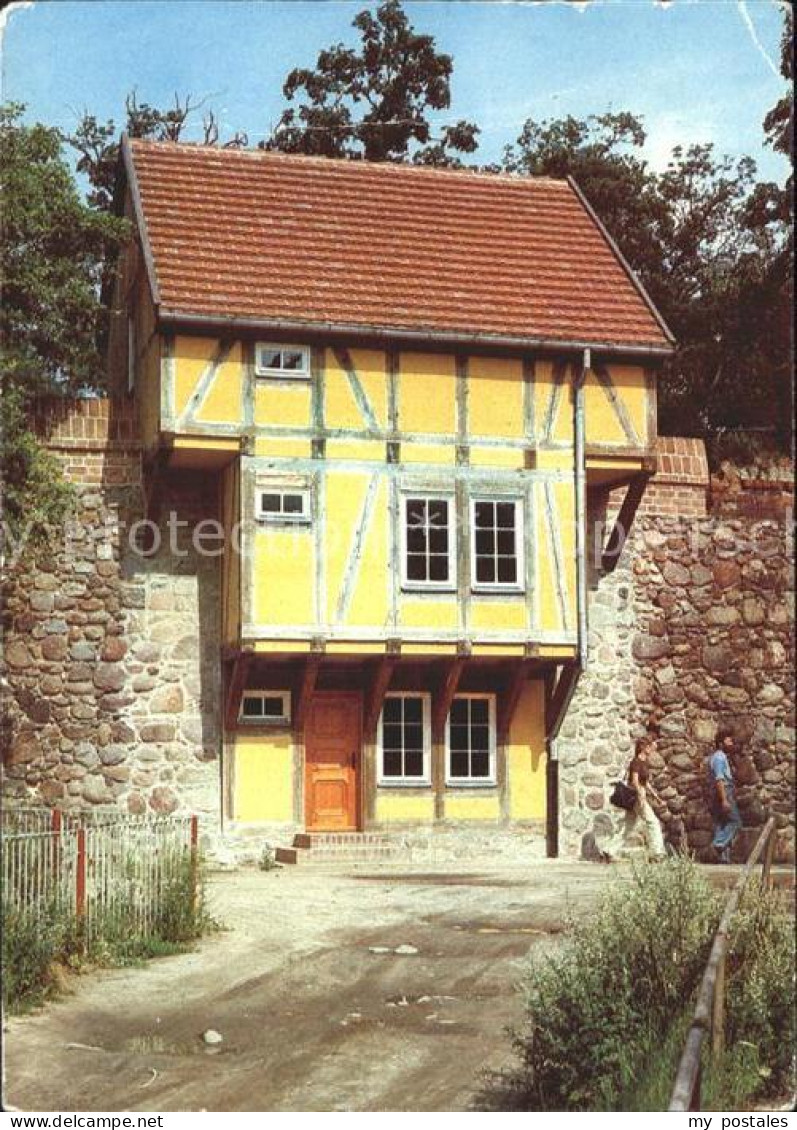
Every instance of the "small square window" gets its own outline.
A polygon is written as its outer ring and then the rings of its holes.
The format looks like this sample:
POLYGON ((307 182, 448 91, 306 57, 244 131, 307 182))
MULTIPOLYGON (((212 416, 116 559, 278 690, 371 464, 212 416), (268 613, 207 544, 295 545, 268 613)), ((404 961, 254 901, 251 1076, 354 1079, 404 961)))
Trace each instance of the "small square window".
POLYGON ((289 490, 257 489, 256 510, 257 516, 261 521, 280 523, 309 523, 311 518, 310 493, 309 489, 289 490))
POLYGON ((257 343, 255 350, 255 371, 257 376, 296 379, 307 379, 311 376, 310 365, 310 351, 308 347, 265 343, 257 343))
POLYGON ((259 723, 263 725, 284 725, 290 723, 291 705, 291 696, 289 691, 245 691, 242 696, 240 714, 241 721, 246 722, 259 723))

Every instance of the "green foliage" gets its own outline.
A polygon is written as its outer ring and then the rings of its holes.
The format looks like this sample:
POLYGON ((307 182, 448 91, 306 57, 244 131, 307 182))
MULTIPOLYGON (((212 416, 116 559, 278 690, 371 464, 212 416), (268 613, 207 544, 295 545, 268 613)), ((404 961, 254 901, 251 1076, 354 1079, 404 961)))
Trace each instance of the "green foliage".
POLYGON ((263 147, 287 152, 332 157, 361 158, 372 161, 404 161, 410 159, 423 164, 460 165, 457 154, 476 150, 478 128, 465 120, 442 128, 439 138, 433 141, 428 112, 449 108, 452 57, 436 51, 433 36, 416 34, 398 0, 385 0, 374 14, 365 9, 356 16, 352 25, 360 32, 360 51, 337 44, 319 53, 315 70, 295 69, 289 74, 282 90, 290 102, 300 93, 305 96, 301 106, 285 109, 272 138, 263 147))
POLYGON ((77 938, 74 918, 56 902, 35 912, 15 909, 4 901, 2 908, 2 1000, 4 1009, 10 1008, 17 1011, 36 1005, 51 995, 54 985, 54 963, 71 961, 77 949, 77 938))
POLYGON ((790 348, 790 297, 791 257, 788 239, 788 210, 774 202, 776 186, 757 185, 754 161, 719 157, 710 144, 675 148, 665 172, 656 173, 641 155, 646 136, 642 121, 627 112, 526 123, 516 145, 506 151, 504 166, 512 172, 575 178, 678 339, 675 357, 663 369, 660 384, 660 425, 663 431, 712 436, 740 427, 764 432, 789 446, 791 413, 790 348))
POLYGON ((58 462, 41 444, 29 426, 23 406, 24 398, 21 390, 13 387, 5 391, 0 400, 0 478, 2 485, 3 548, 6 556, 12 560, 19 554, 40 552, 44 546, 51 546, 49 534, 71 511, 76 497, 74 486, 64 479, 58 462))
POLYGON ((105 316, 98 292, 104 263, 126 234, 128 225, 118 219, 97 213, 81 201, 70 172, 61 155, 61 136, 57 130, 38 124, 29 127, 20 121, 24 106, 9 103, 0 108, 0 189, 3 199, 2 278, 3 292, 0 323, 3 345, 2 390, 21 389, 27 403, 35 395, 70 394, 102 387, 105 379, 100 345, 105 316))
POLYGON ((478 1100, 478 1109, 531 1110, 613 1110, 637 1079, 645 1053, 659 1043, 673 1017, 679 1015, 700 979, 719 914, 717 900, 689 860, 677 858, 662 864, 634 867, 629 880, 618 879, 609 889, 595 913, 571 923, 562 949, 554 955, 531 960, 526 985, 526 1023, 512 1040, 521 1063, 516 1069, 492 1078, 478 1100))
MULTIPOLYGON (((712 892, 692 861, 678 856, 663 864, 634 867, 628 882, 620 876, 606 892, 596 912, 570 923, 562 948, 547 958, 532 954, 526 984, 526 1020, 512 1040, 520 1062, 514 1068, 491 1076, 477 1098, 476 1109, 523 1110, 667 1110, 695 1000, 724 900, 712 892)), ((782 1094, 792 1083, 795 1018, 794 944, 793 922, 775 895, 762 896, 753 884, 734 922, 728 966, 726 1006, 726 1051, 717 1064, 711 1064, 706 1041, 701 1110, 739 1110, 758 1093, 782 1094)))

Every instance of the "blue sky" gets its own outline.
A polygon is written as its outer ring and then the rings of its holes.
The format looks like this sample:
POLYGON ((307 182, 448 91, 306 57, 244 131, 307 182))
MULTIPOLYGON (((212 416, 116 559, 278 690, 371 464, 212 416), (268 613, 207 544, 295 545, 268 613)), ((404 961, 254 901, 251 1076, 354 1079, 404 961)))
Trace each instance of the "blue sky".
MULTIPOLYGON (((454 56, 452 105, 438 120, 472 119, 483 128, 477 160, 497 160, 527 119, 628 109, 643 116, 649 135, 647 155, 655 167, 663 167, 673 144, 711 140, 721 152, 755 157, 763 177, 783 181, 787 162, 763 147, 762 118, 785 89, 778 71, 782 15, 779 0, 595 0, 591 3, 442 1, 404 4, 416 30, 434 34, 438 47, 454 56)), ((140 100, 163 106, 177 93, 203 97, 217 112, 224 135, 242 128, 254 145, 277 122, 284 104, 280 88, 290 68, 313 65, 319 50, 337 41, 357 42, 350 20, 368 0, 62 0, 17 5, 6 13, 2 70, 3 98, 28 103, 28 118, 71 129, 85 107, 101 118, 121 119, 125 93, 135 86, 140 100)))

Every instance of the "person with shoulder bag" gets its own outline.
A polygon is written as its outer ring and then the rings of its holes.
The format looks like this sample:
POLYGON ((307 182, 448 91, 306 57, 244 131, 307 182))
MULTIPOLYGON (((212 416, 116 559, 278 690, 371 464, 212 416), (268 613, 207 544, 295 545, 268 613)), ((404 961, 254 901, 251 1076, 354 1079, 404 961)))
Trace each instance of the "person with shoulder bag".
POLYGON ((617 782, 611 800, 617 807, 625 808, 625 820, 623 828, 610 841, 600 856, 604 862, 613 862, 628 839, 640 825, 650 857, 656 862, 665 859, 664 839, 660 823, 648 799, 652 797, 658 804, 662 803, 650 780, 648 756, 654 742, 653 737, 645 736, 637 741, 634 755, 628 767, 626 783, 617 782))

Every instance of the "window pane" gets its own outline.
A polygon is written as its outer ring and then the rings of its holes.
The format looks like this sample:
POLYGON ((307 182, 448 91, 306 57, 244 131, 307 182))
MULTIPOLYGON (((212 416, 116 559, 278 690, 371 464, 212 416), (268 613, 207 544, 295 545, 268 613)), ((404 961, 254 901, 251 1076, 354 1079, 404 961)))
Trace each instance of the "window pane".
POLYGON ((302 351, 282 350, 282 368, 285 370, 295 371, 304 369, 304 359, 302 351))
POLYGON ((465 725, 457 725, 451 724, 449 734, 449 743, 452 751, 466 751, 469 747, 469 728, 465 725))
POLYGON ((407 579, 413 581, 422 581, 427 580, 426 563, 425 557, 417 554, 408 554, 407 561, 407 579))
POLYGON ((423 753, 422 749, 412 749, 407 751, 405 758, 405 775, 409 777, 419 777, 423 776, 423 753))
POLYGON ((406 750, 411 750, 423 749, 423 726, 419 723, 405 723, 404 732, 404 744, 406 750))
POLYGON ((408 499, 406 502, 406 521, 408 527, 415 526, 425 526, 426 518, 426 505, 424 500, 414 499, 408 499))
POLYGON ((281 357, 282 355, 280 350, 263 349, 260 351, 259 364, 259 368, 266 368, 281 369, 281 357))
POLYGON ((470 707, 470 716, 472 724, 480 724, 487 725, 489 721, 489 700, 476 698, 468 700, 470 707))
POLYGON ((489 755, 487 750, 474 750, 471 757, 471 776, 475 778, 485 778, 489 777, 489 755))
POLYGON ((263 713, 264 716, 272 718, 280 718, 284 716, 284 706, 282 697, 270 697, 262 699, 263 713))
POLYGON ((470 744, 473 751, 482 751, 489 750, 489 728, 486 726, 479 725, 471 727, 470 738, 470 744))
POLYGON ((423 527, 418 527, 408 526, 406 534, 406 544, 408 552, 414 553, 425 554, 427 547, 427 538, 423 527))
POLYGON ((517 563, 515 558, 498 558, 498 582, 506 584, 514 584, 517 580, 517 563))
POLYGON ((450 720, 452 727, 456 725, 467 725, 469 717, 469 700, 460 698, 453 701, 450 712, 450 720))
POLYGON ((477 583, 491 583, 495 581, 495 570, 493 557, 477 557, 476 568, 476 579, 477 583))
POLYGON ((486 555, 491 556, 495 551, 495 533, 491 530, 481 529, 477 529, 475 540, 476 551, 477 555, 486 555))
POLYGON ((402 714, 402 699, 394 697, 389 697, 385 699, 383 709, 383 721, 385 725, 392 723, 400 723, 402 714))
POLYGON ((497 535, 497 553, 508 556, 514 556, 516 551, 515 542, 515 535, 514 531, 499 531, 497 535))
POLYGON ((385 723, 383 727, 383 748, 393 750, 400 750, 402 747, 402 729, 400 724, 394 723, 385 723))
POLYGON ((446 500, 428 500, 429 525, 438 528, 447 528, 448 524, 448 506, 446 500))
POLYGON ((258 696, 249 696, 245 695, 243 699, 243 714, 246 716, 257 717, 262 716, 263 708, 263 700, 258 696))
POLYGON ((287 514, 301 514, 304 512, 303 497, 297 494, 288 494, 283 496, 283 512, 287 514))
POLYGON ((262 512, 272 513, 281 514, 281 505, 282 499, 279 494, 269 493, 263 493, 261 496, 261 508, 262 512))
POLYGON ((467 778, 469 775, 469 766, 468 755, 465 750, 456 750, 452 749, 450 757, 450 776, 453 778, 467 778))
POLYGON ((447 529, 431 529, 429 535, 429 548, 431 552, 441 554, 448 554, 448 533, 447 529))
POLYGON ((429 579, 433 581, 443 582, 448 580, 448 556, 433 555, 430 559, 429 564, 429 579))
POLYGON ((389 750, 385 749, 383 753, 383 775, 386 777, 402 777, 402 758, 400 750, 389 750))
POLYGON ((423 700, 420 698, 408 698, 399 701, 403 701, 403 706, 404 718, 407 723, 422 723, 423 717, 423 700))
POLYGON ((515 521, 515 507, 514 503, 498 503, 496 506, 496 514, 497 520, 496 525, 501 529, 514 529, 515 521))
POLYGON ((487 502, 475 502, 475 524, 477 528, 491 528, 494 524, 494 504, 487 502))

